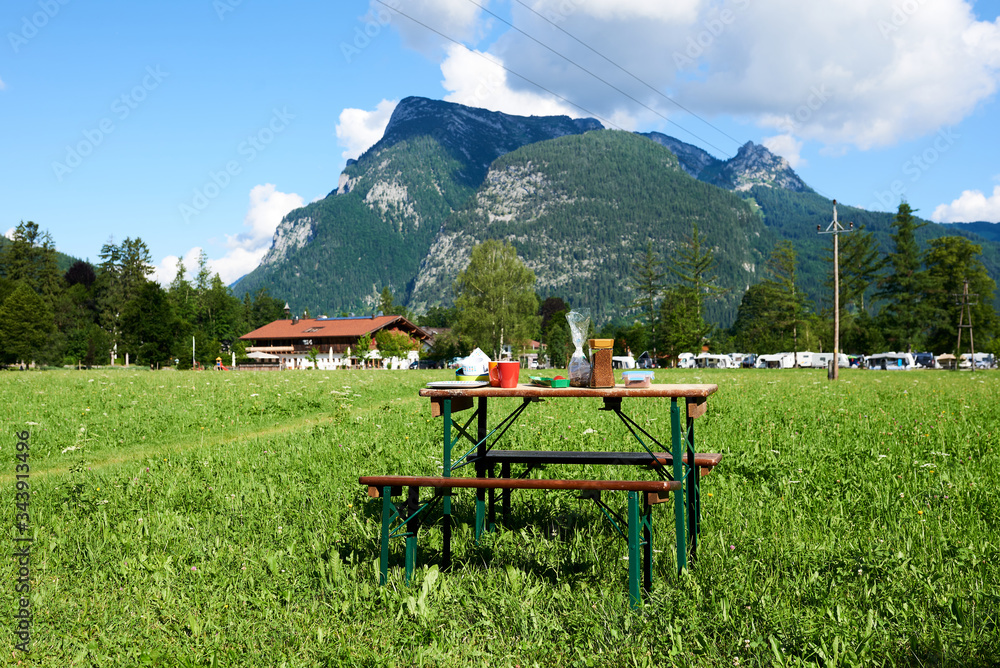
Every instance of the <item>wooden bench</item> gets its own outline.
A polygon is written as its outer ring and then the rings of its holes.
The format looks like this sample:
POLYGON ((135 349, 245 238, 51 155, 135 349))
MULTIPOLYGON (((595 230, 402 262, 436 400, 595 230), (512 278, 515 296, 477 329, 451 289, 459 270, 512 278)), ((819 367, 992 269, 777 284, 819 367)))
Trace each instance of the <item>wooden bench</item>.
MULTIPOLYGON (((469 457, 470 462, 480 462, 486 466, 510 464, 523 464, 529 466, 535 466, 548 464, 605 465, 620 465, 653 466, 649 452, 623 452, 567 451, 537 451, 492 449, 481 457, 474 454, 469 457)), ((721 462, 723 455, 719 453, 695 453, 694 458, 694 465, 699 467, 702 478, 721 462)), ((670 466, 674 462, 671 453, 665 452, 653 453, 657 466, 670 466)), ((681 457, 684 464, 688 465, 688 457, 686 453, 681 457)))
MULTIPOLYGON (((671 453, 663 452, 653 453, 654 460, 648 452, 544 451, 510 450, 491 449, 483 456, 470 455, 468 463, 476 465, 477 475, 481 476, 488 472, 493 477, 495 465, 500 465, 500 478, 504 479, 511 478, 511 464, 526 465, 525 470, 520 475, 525 476, 538 466, 570 464, 578 465, 645 466, 650 468, 669 467, 674 462, 671 453)), ((501 513, 504 523, 511 514, 511 487, 490 486, 488 509, 491 526, 494 522, 495 508, 494 489, 502 489, 501 513)), ((723 455, 719 453, 695 453, 694 462, 699 469, 700 477, 707 475, 720 463, 723 455)), ((686 452, 682 457, 683 464, 688 465, 688 457, 686 452)), ((480 492, 480 499, 485 492, 480 492)))
MULTIPOLYGON (((649 480, 578 480, 556 479, 432 477, 386 475, 359 477, 359 483, 368 487, 368 494, 374 498, 382 498, 380 554, 380 584, 386 584, 388 569, 388 543, 391 536, 406 536, 405 575, 408 582, 416 565, 417 534, 420 514, 433 500, 421 502, 419 492, 421 488, 431 488, 437 491, 435 498, 447 494, 454 488, 495 489, 507 490, 514 489, 569 490, 585 492, 624 491, 628 493, 627 527, 625 532, 612 520, 617 531, 626 539, 628 546, 630 602, 633 608, 640 604, 640 567, 643 573, 643 588, 648 591, 651 587, 652 567, 652 533, 651 506, 668 500, 669 493, 682 489, 681 481, 649 480), (408 497, 403 508, 397 508, 391 499, 402 494, 403 487, 409 487, 408 497), (400 521, 395 530, 391 526, 396 519, 400 521)), ((450 564, 450 541, 446 540, 444 547, 444 563, 450 564)))

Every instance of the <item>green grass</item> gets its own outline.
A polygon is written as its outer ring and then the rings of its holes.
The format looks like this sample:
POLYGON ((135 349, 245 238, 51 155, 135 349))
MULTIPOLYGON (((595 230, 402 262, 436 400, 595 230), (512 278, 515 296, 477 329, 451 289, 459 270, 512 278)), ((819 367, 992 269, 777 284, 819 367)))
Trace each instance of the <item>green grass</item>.
MULTIPOLYGON (((105 371, 0 373, 2 480, 10 526, 14 511, 15 431, 31 432, 33 637, 31 655, 13 654, 14 560, 2 562, 4 662, 41 666, 327 666, 495 666, 725 666, 802 665, 990 666, 1000 663, 1000 580, 998 566, 1000 376, 994 373, 844 371, 838 384, 827 382, 823 371, 657 371, 657 382, 713 382, 720 386, 696 428, 698 450, 726 453, 721 465, 703 481, 704 513, 699 561, 680 578, 674 572, 672 512, 655 507, 654 590, 638 613, 628 613, 626 547, 593 505, 556 492, 517 493, 512 526, 475 545, 471 537, 472 493, 457 495, 453 570, 438 571, 442 537, 438 515, 432 515, 420 534, 420 568, 412 585, 402 583, 402 542, 393 543, 389 586, 377 587, 379 501, 369 499, 357 476, 384 473, 436 474, 441 468, 440 425, 416 392, 426 381, 448 378, 447 371, 230 373, 114 370, 105 371)), ((509 433, 506 448, 637 448, 596 399, 535 404, 509 433)), ((655 433, 668 429, 668 401, 626 400, 625 410, 655 433)), ((545 475, 623 476, 621 470, 550 470, 545 475)))

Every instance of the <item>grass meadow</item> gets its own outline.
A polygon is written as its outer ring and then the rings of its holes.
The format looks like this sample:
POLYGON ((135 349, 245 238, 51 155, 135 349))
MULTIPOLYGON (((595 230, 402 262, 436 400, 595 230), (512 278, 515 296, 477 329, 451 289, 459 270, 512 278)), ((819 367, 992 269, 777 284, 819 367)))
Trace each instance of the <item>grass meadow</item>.
MULTIPOLYGON (((635 614, 628 610, 626 547, 594 506, 563 492, 517 493, 511 528, 472 543, 473 492, 457 490, 453 569, 440 572, 441 516, 433 514, 420 531, 420 566, 411 585, 402 581, 402 539, 393 542, 389 586, 377 587, 380 500, 369 499, 357 476, 382 473, 437 474, 441 466, 441 424, 416 394, 426 381, 448 379, 449 371, 191 372, 112 370, 0 373, 0 475, 10 554, 15 544, 15 432, 30 431, 32 637, 29 655, 14 650, 17 562, 8 556, 0 567, 2 663, 31 666, 802 666, 992 666, 1000 664, 1000 463, 1000 374, 982 373, 843 371, 839 383, 827 382, 824 371, 657 371, 657 382, 712 382, 720 386, 696 428, 698 450, 726 453, 721 465, 703 481, 702 544, 695 568, 678 577, 674 571, 672 508, 655 507, 654 590, 635 614)), ((579 399, 535 404, 508 434, 507 448, 638 449, 597 400, 579 399)), ((626 400, 624 407, 637 421, 666 436, 669 401, 626 400)), ((642 472, 550 469, 541 475, 645 476, 642 472)), ((623 505, 624 493, 604 498, 623 505)))

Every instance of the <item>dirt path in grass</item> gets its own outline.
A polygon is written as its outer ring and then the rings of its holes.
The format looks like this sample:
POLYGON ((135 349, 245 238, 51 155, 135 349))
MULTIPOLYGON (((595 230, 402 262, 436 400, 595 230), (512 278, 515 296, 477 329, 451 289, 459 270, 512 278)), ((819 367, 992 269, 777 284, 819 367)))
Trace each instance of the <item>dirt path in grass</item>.
MULTIPOLYGON (((262 429, 252 430, 243 430, 238 433, 215 435, 209 437, 199 434, 183 440, 158 444, 150 443, 141 448, 97 454, 93 459, 88 457, 88 465, 93 470, 106 469, 154 457, 161 457, 165 454, 179 454, 199 448, 242 442, 258 438, 264 438, 322 424, 333 419, 324 415, 312 415, 262 429)), ((31 468, 30 474, 32 480, 48 477, 68 474, 70 463, 65 463, 45 468, 40 467, 35 461, 29 461, 31 468)), ((5 485, 14 481, 14 473, 0 475, 0 485, 5 485)))

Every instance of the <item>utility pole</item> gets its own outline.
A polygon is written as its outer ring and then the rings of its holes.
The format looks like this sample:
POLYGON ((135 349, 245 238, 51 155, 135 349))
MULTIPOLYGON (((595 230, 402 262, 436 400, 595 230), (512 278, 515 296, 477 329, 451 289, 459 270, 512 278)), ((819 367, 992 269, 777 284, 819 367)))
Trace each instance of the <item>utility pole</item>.
POLYGON ((833 219, 826 229, 822 229, 821 225, 817 225, 817 233, 822 234, 833 234, 834 243, 834 336, 832 368, 828 374, 829 380, 837 380, 839 376, 839 317, 840 313, 839 296, 839 234, 853 231, 853 222, 849 224, 849 228, 845 228, 838 222, 837 211, 837 202, 833 199, 833 219))
POLYGON ((979 296, 977 293, 969 294, 969 280, 964 278, 963 294, 952 293, 960 307, 960 317, 958 327, 958 338, 956 348, 955 370, 959 370, 959 362, 961 346, 962 332, 963 328, 968 328, 969 332, 969 336, 971 359, 971 371, 974 372, 976 364, 973 336, 973 329, 971 311, 971 306, 979 304, 976 302, 970 301, 970 299, 979 296))

